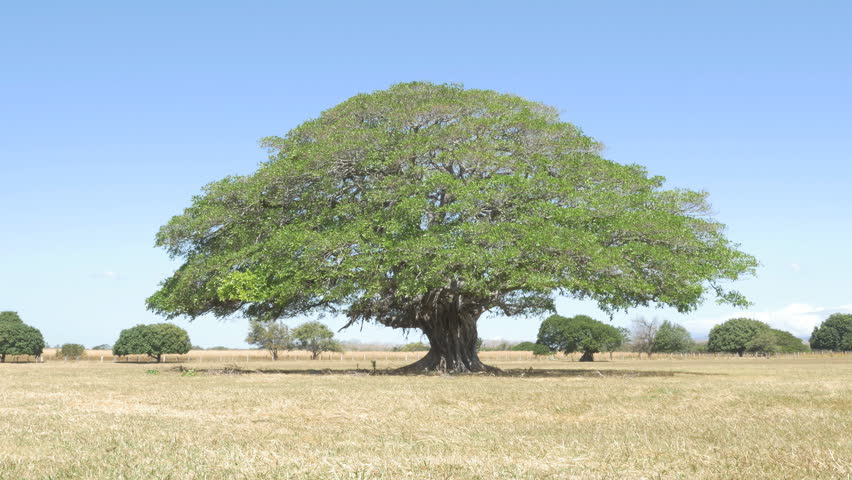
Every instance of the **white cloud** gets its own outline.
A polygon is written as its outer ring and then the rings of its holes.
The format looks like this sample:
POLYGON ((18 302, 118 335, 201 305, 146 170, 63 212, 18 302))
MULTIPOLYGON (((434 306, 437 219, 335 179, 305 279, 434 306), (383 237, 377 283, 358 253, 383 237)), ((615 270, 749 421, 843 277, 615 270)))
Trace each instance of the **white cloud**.
POLYGON ((705 337, 712 327, 729 319, 741 317, 751 318, 762 321, 773 327, 790 332, 798 337, 806 339, 810 336, 814 327, 818 325, 830 315, 834 313, 852 313, 852 305, 846 305, 835 307, 824 307, 798 303, 792 303, 778 310, 772 311, 743 311, 729 314, 722 317, 688 320, 683 322, 684 326, 699 337, 705 337))
POLYGON ((801 270, 801 265, 797 263, 792 263, 788 266, 795 272, 800 272, 801 270))

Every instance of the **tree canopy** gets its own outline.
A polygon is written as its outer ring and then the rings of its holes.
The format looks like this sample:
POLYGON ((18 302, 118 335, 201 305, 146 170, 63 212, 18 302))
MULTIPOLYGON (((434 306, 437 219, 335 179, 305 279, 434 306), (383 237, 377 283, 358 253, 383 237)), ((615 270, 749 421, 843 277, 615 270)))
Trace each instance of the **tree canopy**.
POLYGON ((17 312, 13 311, 2 311, 0 314, 0 323, 4 322, 8 322, 23 323, 22 319, 17 312))
POLYGON ((486 370, 476 355, 476 321, 486 310, 510 316, 553 312, 553 294, 593 300, 607 313, 642 305, 668 305, 684 313, 697 307, 708 294, 733 305, 746 305, 744 297, 723 284, 753 273, 758 262, 724 237, 723 226, 712 219, 706 192, 663 188, 664 177, 649 175, 642 166, 618 164, 601 156, 602 145, 572 124, 561 120, 555 108, 510 94, 414 81, 351 98, 294 128, 285 136, 262 139, 271 156, 253 175, 231 176, 207 185, 191 206, 160 229, 155 243, 184 262, 147 301, 150 309, 168 317, 241 314, 264 321, 319 311, 342 312, 352 324, 366 320, 395 328, 423 330, 432 350, 411 369, 486 370))
POLYGON ((690 351, 694 347, 694 342, 686 328, 678 324, 665 320, 660 325, 656 331, 655 338, 653 344, 653 352, 658 353, 673 353, 690 351))
POLYGON ((809 351, 811 349, 799 338, 794 336, 792 333, 778 329, 771 329, 775 339, 775 343, 777 347, 777 351, 781 353, 792 353, 809 351))
POLYGON ((177 326, 169 323, 159 323, 147 325, 137 325, 128 329, 122 330, 118 339, 113 346, 112 350, 114 355, 118 356, 135 355, 147 355, 161 362, 163 354, 186 354, 192 347, 187 331, 177 326))
POLYGON ((5 362, 7 355, 14 356, 24 355, 29 356, 40 356, 43 352, 45 345, 44 338, 39 330, 20 321, 20 316, 17 321, 12 320, 8 321, 0 321, 0 363, 5 362))
POLYGON ((333 338, 334 334, 328 327, 320 322, 313 321, 304 323, 293 329, 292 336, 295 341, 295 346, 300 349, 305 350, 311 353, 313 359, 317 359, 322 352, 342 352, 342 347, 339 342, 333 338))
POLYGON ((537 343, 545 346, 552 350, 561 351, 565 353, 583 352, 580 361, 593 361, 593 354, 603 351, 612 351, 623 342, 622 332, 612 326, 583 315, 579 315, 572 317, 564 317, 557 315, 552 315, 543 321, 539 331, 537 343))
POLYGON ((272 360, 277 360, 279 351, 284 350, 288 350, 292 348, 292 337, 288 326, 278 321, 266 322, 262 322, 255 319, 250 320, 249 332, 245 340, 249 344, 268 350, 272 356, 272 360))
MULTIPOLYGON (((753 350, 755 344, 750 344, 759 333, 767 333, 771 336, 771 329, 766 323, 751 319, 745 318, 734 318, 713 327, 709 335, 708 342, 708 351, 713 352, 726 352, 737 353, 740 357, 747 351, 753 350)), ((767 338, 771 338, 765 334, 760 342, 765 342, 767 338)))
POLYGON ((812 334, 809 342, 812 349, 821 350, 848 351, 852 351, 852 314, 841 314, 837 313, 831 315, 817 327, 815 327, 812 334))

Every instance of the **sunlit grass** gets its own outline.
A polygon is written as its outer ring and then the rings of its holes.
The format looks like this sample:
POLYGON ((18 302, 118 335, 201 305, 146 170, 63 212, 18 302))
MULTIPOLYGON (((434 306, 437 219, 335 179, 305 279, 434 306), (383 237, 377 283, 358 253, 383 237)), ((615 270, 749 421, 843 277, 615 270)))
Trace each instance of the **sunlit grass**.
MULTIPOLYGON (((183 364, 197 373, 184 376, 174 365, 62 362, 0 365, 0 423, 5 439, 0 445, 0 479, 270 478, 346 479, 645 478, 806 478, 847 479, 852 474, 852 364, 847 357, 816 359, 631 360, 582 364, 568 361, 495 363, 507 369, 535 368, 530 376, 405 377, 354 373, 350 370, 372 368, 368 360, 237 362, 237 367, 254 373, 223 375, 225 365, 213 361, 183 364), (333 375, 273 373, 282 370, 322 370, 327 368, 351 371, 333 375), (538 377, 537 369, 570 369, 565 376, 538 377), (639 376, 635 372, 673 372, 673 376, 639 376)), ((401 360, 377 361, 379 370, 404 364, 401 360)))

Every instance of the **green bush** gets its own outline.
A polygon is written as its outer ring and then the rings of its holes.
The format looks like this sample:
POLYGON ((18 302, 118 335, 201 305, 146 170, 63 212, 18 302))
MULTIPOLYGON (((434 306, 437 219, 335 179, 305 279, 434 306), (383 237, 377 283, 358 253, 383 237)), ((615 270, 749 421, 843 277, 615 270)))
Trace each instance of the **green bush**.
POLYGON ((161 362, 163 354, 185 354, 191 349, 191 345, 188 334, 185 330, 175 325, 167 323, 146 325, 139 325, 122 331, 118 339, 113 346, 113 354, 117 356, 136 355, 147 355, 161 362))
POLYGON ((57 350, 56 357, 76 358, 84 356, 86 351, 84 346, 80 344, 65 343, 57 350))
POLYGON ((518 344, 510 348, 513 351, 529 351, 536 355, 550 355, 553 353, 547 346, 540 344, 527 341, 518 344))

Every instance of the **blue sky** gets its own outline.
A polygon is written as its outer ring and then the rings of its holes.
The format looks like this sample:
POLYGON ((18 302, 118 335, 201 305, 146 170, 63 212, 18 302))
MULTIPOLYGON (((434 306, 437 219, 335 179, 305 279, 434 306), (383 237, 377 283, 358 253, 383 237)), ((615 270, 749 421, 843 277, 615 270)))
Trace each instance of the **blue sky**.
MULTIPOLYGON (((122 328, 160 320, 145 309, 144 300, 177 265, 152 245, 157 228, 184 208, 204 184, 230 174, 251 173, 266 156, 256 143, 263 136, 281 134, 352 95, 411 80, 450 82, 514 93, 558 107, 564 117, 607 145, 606 156, 622 163, 639 163, 668 178, 668 186, 709 190, 718 219, 728 225, 728 235, 762 262, 758 276, 737 285, 755 304, 747 313, 709 303, 687 316, 663 309, 635 310, 612 320, 624 326, 636 315, 658 316, 683 323, 700 339, 718 321, 743 312, 806 337, 814 325, 833 311, 852 311, 850 282, 852 219, 850 152, 852 148, 852 4, 845 2, 292 2, 136 2, 80 2, 25 2, 4 6, 0 29, 0 310, 18 310, 27 322, 40 328, 48 342, 112 343, 122 328)), ((243 346, 247 321, 202 319, 192 322, 178 321, 199 345, 243 346)), ((484 338, 533 339, 539 320, 488 318, 479 323, 484 338)), ((391 342, 402 341, 401 335, 385 327, 368 327, 341 332, 339 337, 391 342)), ((597 313, 592 304, 560 299, 560 314, 597 313)), ((340 319, 324 318, 334 327, 340 319)))

